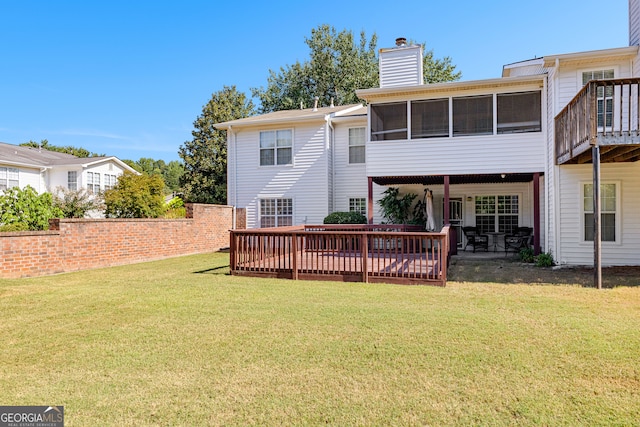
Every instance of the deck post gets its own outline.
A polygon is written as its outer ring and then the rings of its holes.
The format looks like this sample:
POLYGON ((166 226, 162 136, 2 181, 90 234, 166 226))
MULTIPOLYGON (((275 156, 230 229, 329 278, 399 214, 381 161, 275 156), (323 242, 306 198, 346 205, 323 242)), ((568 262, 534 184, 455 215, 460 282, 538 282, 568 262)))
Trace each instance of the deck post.
POLYGON ((370 233, 366 232, 361 235, 360 245, 361 247, 361 253, 362 261, 361 259, 362 273, 362 280, 364 283, 368 283, 368 237, 370 233))
POLYGON ((292 253, 291 265, 292 271, 292 279, 294 280, 298 280, 298 261, 297 234, 294 232, 292 235, 291 251, 292 253))
POLYGON ((534 219, 533 217, 534 225, 534 255, 539 255, 541 251, 540 244, 540 189, 540 173, 533 173, 533 197, 534 219))
POLYGON ((235 239, 236 240, 234 231, 230 229, 230 251, 229 249, 230 255, 230 270, 232 274, 235 270, 236 262, 236 255, 237 257, 236 251, 236 249, 237 251, 235 239))
POLYGON ((601 229, 600 225, 601 213, 600 188, 600 155, 598 143, 597 143, 592 146, 593 172, 593 214, 594 218, 593 222, 594 232, 594 282, 597 289, 602 289, 601 248, 601 229))

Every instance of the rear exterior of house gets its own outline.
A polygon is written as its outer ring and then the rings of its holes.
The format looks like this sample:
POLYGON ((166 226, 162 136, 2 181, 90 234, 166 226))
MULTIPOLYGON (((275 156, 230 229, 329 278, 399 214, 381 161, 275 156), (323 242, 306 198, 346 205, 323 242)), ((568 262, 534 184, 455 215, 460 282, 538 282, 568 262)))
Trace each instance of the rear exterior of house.
POLYGON ((393 48, 380 50, 380 87, 358 90, 358 95, 367 102, 366 108, 338 107, 334 112, 318 111, 311 120, 308 112, 275 113, 219 125, 229 131, 229 204, 247 208, 247 226, 258 227, 320 223, 329 212, 353 210, 364 212, 372 224, 383 221, 377 203, 388 186, 400 188, 400 194, 415 193, 420 200, 428 189, 433 193, 436 230, 449 223, 456 231, 459 249, 466 243, 459 228, 469 225, 476 226, 501 246, 503 236, 522 226, 533 228, 535 252, 550 252, 560 265, 592 265, 594 258, 594 163, 598 165, 601 206, 600 224, 602 265, 640 265, 640 128, 639 88, 640 0, 629 0, 629 47, 547 56, 504 66, 501 78, 476 81, 422 84, 422 48, 401 42, 393 48), (597 158, 592 153, 592 146, 598 146, 597 158))

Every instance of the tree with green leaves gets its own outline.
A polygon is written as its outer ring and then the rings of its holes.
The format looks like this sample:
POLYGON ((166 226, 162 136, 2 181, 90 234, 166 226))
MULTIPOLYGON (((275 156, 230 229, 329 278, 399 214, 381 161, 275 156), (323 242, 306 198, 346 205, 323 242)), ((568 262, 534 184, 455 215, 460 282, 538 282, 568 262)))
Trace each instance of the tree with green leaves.
POLYGON ((156 218, 163 215, 166 208, 164 200, 164 183, 160 175, 151 175, 143 174, 139 175, 126 171, 119 177, 115 187, 104 192, 105 215, 110 218, 156 218))
MULTIPOLYGON (((283 67, 277 72, 270 70, 266 88, 252 88, 252 94, 260 100, 260 113, 299 108, 301 104, 309 108, 315 97, 318 96, 320 106, 328 106, 333 98, 334 105, 343 105, 361 102, 356 95, 356 90, 377 87, 379 83, 377 44, 377 38, 375 34, 369 39, 361 31, 359 42, 355 43, 353 33, 347 30, 337 32, 334 27, 325 24, 317 27, 305 41, 310 50, 310 57, 308 61, 283 67)), ((459 80, 461 73, 457 72, 449 57, 438 59, 434 58, 433 50, 425 50, 423 60, 424 78, 426 82, 430 83, 459 80)))
POLYGON ((51 193, 38 194, 30 185, 24 188, 14 187, 5 190, 0 197, 0 231, 43 230, 49 229, 49 219, 63 217, 63 212, 54 205, 51 193))
POLYGON ((238 92, 235 86, 225 86, 222 90, 214 93, 209 101, 202 109, 202 114, 194 121, 193 139, 184 143, 179 149, 179 155, 184 163, 184 173, 180 179, 180 183, 186 202, 226 204, 227 192, 227 158, 226 131, 214 129, 213 124, 248 117, 254 113, 254 106, 252 102, 244 93, 238 92))
POLYGON ((104 157, 106 154, 98 154, 85 149, 80 147, 66 146, 58 146, 50 144, 47 139, 42 139, 39 143, 32 140, 28 142, 20 144, 21 146, 44 149, 50 151, 59 152, 73 155, 77 157, 83 158, 94 157, 104 157))

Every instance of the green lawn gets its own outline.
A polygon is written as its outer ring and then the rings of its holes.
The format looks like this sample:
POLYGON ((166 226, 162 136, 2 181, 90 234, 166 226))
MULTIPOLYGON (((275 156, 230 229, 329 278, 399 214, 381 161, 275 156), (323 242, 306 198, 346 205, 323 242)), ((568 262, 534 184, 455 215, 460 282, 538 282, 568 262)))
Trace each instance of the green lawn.
POLYGON ((211 254, 34 279, 0 280, 0 405, 64 405, 66 426, 112 425, 339 425, 637 425, 640 421, 640 287, 619 287, 600 291, 579 286, 451 282, 445 287, 253 279, 228 276, 228 254, 211 254))

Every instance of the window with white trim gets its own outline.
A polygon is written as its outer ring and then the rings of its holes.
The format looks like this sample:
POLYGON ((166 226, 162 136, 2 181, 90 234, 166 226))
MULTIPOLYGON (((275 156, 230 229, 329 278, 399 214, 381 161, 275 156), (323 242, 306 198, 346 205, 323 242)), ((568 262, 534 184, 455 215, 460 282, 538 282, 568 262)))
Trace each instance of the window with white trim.
POLYGON ((260 131, 260 166, 281 165, 288 165, 292 163, 292 130, 260 131))
POLYGON ((349 211, 352 212, 356 212, 361 213, 361 214, 366 216, 366 198, 349 198, 349 211))
POLYGON ((293 204, 292 199, 286 198, 273 198, 269 199, 260 199, 260 228, 287 226, 291 226, 293 223, 293 204))
POLYGON ((99 193, 100 191, 100 173, 88 172, 87 173, 87 191, 91 193, 99 193))
POLYGON ((359 128, 349 128, 349 164, 365 163, 365 130, 364 126, 359 128))
POLYGON ((0 190, 6 190, 6 189, 19 186, 19 169, 15 168, 7 167, 0 167, 0 190))
MULTIPOLYGON (((600 183, 600 190, 601 215, 600 219, 601 241, 616 242, 617 205, 617 187, 615 183, 600 183)), ((584 241, 594 241, 594 229, 593 224, 594 218, 593 195, 593 183, 583 184, 583 207, 584 229, 584 241)))
POLYGON ((114 188, 116 184, 117 180, 117 176, 115 175, 109 174, 105 174, 104 177, 104 189, 107 190, 114 188))
POLYGON ((475 203, 476 225, 482 233, 493 232, 505 233, 508 234, 514 232, 518 226, 519 220, 519 195, 491 195, 489 196, 476 196, 475 203))
POLYGON ((78 187, 77 186, 77 171, 68 171, 67 174, 67 188, 70 190, 76 191, 78 187))
MULTIPOLYGON (((606 120, 606 127, 612 127, 613 111, 613 86, 609 86, 605 87, 601 86, 597 88, 597 126, 600 128, 604 128, 606 120)), ((614 78, 614 69, 609 69, 607 70, 599 70, 583 72, 582 75, 582 83, 584 87, 590 80, 595 80, 610 79, 614 78)))

